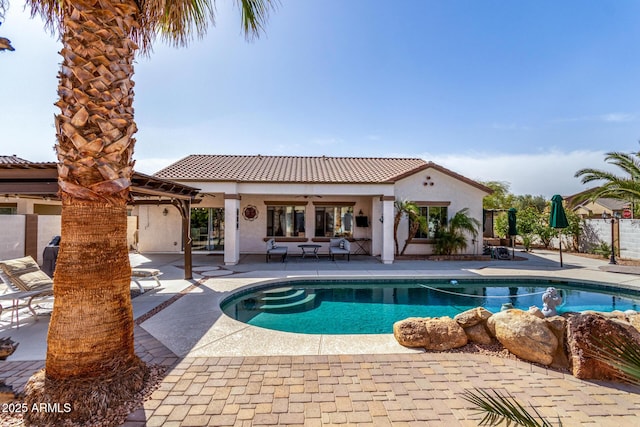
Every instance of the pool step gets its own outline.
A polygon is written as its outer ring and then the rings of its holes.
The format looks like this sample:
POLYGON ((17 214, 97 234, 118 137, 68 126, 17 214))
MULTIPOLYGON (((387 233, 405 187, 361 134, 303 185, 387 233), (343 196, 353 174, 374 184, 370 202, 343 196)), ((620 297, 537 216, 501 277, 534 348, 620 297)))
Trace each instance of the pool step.
POLYGON ((275 296, 271 293, 264 297, 260 298, 260 301, 269 302, 274 302, 290 300, 295 300, 299 298, 303 298, 306 294, 305 290, 300 289, 296 290, 291 288, 291 291, 285 295, 279 295, 275 296))
POLYGON ((280 287, 282 288, 278 288, 266 290, 261 293, 265 295, 268 297, 274 297, 285 296, 290 294, 294 291, 296 291, 297 290, 291 287, 280 287))
POLYGON ((309 310, 315 308, 315 294, 312 290, 288 288, 283 287, 263 292, 263 296, 258 298, 259 304, 258 309, 267 312, 300 312, 309 310))
POLYGON ((316 295, 314 294, 308 294, 302 299, 291 302, 278 304, 263 304, 262 306, 258 307, 265 312, 285 312, 289 313, 306 311, 314 308, 316 295))

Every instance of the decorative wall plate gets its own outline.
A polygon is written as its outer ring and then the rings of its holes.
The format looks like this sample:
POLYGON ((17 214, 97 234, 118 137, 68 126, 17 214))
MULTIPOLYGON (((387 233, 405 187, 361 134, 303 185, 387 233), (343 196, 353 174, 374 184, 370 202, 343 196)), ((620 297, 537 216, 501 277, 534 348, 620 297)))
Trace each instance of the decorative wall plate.
POLYGON ((247 205, 243 210, 243 217, 247 220, 252 221, 258 217, 258 210, 255 206, 251 205, 247 205))

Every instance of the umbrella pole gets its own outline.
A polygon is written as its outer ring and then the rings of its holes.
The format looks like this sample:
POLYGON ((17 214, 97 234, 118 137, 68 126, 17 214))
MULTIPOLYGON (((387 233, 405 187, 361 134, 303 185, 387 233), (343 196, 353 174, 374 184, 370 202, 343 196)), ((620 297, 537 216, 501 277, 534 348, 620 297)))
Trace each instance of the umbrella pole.
POLYGON ((512 259, 513 261, 515 257, 514 256, 514 238, 515 237, 511 236, 511 240, 512 254, 512 259))
POLYGON ((560 262, 560 266, 563 267, 562 252, 562 245, 561 238, 560 236, 559 243, 559 248, 560 262))

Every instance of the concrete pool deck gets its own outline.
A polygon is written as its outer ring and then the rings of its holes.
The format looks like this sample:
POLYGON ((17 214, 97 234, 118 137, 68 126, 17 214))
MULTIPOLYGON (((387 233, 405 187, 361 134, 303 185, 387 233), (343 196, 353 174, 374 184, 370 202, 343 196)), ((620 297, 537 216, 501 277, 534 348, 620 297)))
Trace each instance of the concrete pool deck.
MULTIPOLYGON (((460 397, 462 390, 474 387, 490 387, 510 392, 523 401, 532 403, 545 415, 560 416, 564 425, 627 425, 640 414, 640 395, 638 390, 615 384, 588 382, 523 362, 480 355, 448 353, 436 354, 409 349, 399 346, 391 334, 342 336, 289 334, 248 326, 221 314, 218 303, 235 289, 267 280, 296 277, 394 276, 401 277, 479 277, 530 276, 613 283, 618 286, 640 289, 640 269, 608 265, 608 260, 592 259, 563 254, 564 267, 560 268, 558 252, 537 250, 532 255, 515 251, 521 261, 399 261, 385 266, 372 257, 354 256, 350 262, 291 258, 285 263, 274 262, 266 264, 262 255, 247 255, 235 266, 223 266, 218 255, 194 255, 194 281, 182 280, 181 255, 132 255, 132 265, 160 269, 162 286, 132 299, 136 324, 136 350, 143 359, 170 367, 163 382, 144 407, 130 415, 126 425, 135 426, 171 425, 324 425, 347 424, 377 425, 476 425, 481 417, 460 397)), ((34 371, 42 367, 46 351, 47 316, 36 322, 28 316, 23 317, 18 330, 4 314, 0 320, 0 337, 10 336, 20 344, 16 352, 0 365, 0 377, 19 390, 34 371)))

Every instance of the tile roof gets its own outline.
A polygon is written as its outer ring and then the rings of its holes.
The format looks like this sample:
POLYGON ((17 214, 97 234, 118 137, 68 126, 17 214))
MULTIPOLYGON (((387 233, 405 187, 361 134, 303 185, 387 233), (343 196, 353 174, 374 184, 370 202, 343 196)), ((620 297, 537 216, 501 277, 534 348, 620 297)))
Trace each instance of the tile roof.
POLYGON ((17 164, 30 163, 30 162, 24 159, 20 158, 15 155, 8 156, 6 155, 0 155, 0 164, 17 164))
POLYGON ((259 182, 345 183, 392 183, 404 177, 434 165, 417 158, 390 158, 322 157, 272 156, 252 155, 190 155, 161 170, 155 174, 156 177, 176 180, 212 181, 259 182))

